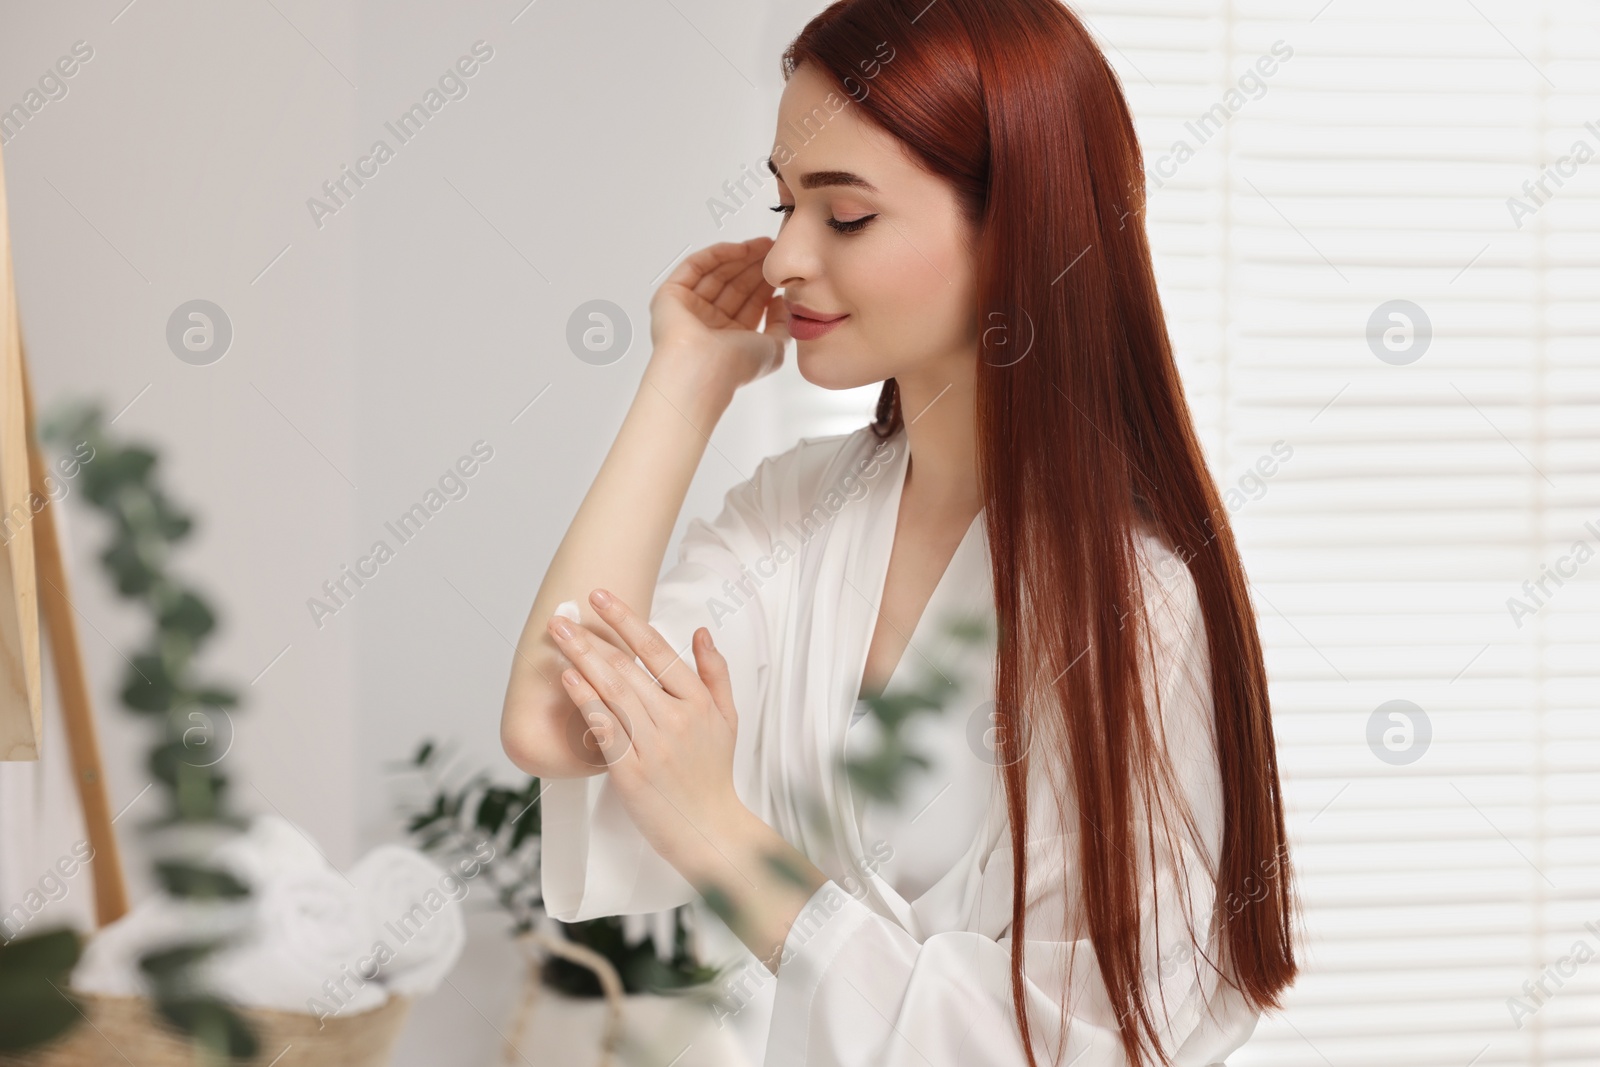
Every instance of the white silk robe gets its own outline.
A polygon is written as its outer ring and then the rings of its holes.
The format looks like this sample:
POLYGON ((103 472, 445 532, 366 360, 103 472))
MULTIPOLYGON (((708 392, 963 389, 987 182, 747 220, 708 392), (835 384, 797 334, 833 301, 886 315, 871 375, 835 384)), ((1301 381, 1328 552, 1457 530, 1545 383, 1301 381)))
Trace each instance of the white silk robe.
MULTIPOLYGON (((904 429, 882 443, 865 427, 850 434, 804 439, 731 490, 716 521, 692 520, 681 542, 679 560, 657 584, 650 621, 689 658, 692 631, 705 624, 728 662, 739 722, 734 771, 739 797, 830 877, 792 925, 772 995, 765 1063, 771 1067, 1015 1067, 1025 1062, 1009 984, 1012 858, 1004 793, 992 746, 994 609, 983 515, 974 520, 932 596, 884 692, 903 691, 916 671, 949 694, 941 710, 913 718, 904 735, 933 765, 910 776, 899 806, 867 800, 841 769, 841 753, 869 753, 879 721, 854 713, 891 553, 908 455, 904 429), (962 615, 986 620, 988 636, 976 646, 957 642, 941 626, 962 615)), ((1205 632, 1191 576, 1174 554, 1147 534, 1139 545, 1153 621, 1150 670, 1160 676, 1160 719, 1201 838, 1142 866, 1146 990, 1178 1067, 1220 1063, 1249 1037, 1259 1017, 1204 960, 1217 958, 1213 876, 1222 834, 1221 788, 1212 729, 1205 632)), ((1114 1017, 1085 927, 1076 877, 1063 886, 1062 859, 1075 856, 1075 833, 1063 834, 1043 780, 1030 793, 1026 990, 1037 1061, 1092 1067, 1125 1066, 1114 1017)), ((602 775, 548 782, 543 801, 543 890, 549 914, 562 921, 672 909, 696 897, 688 883, 646 844, 602 775)))

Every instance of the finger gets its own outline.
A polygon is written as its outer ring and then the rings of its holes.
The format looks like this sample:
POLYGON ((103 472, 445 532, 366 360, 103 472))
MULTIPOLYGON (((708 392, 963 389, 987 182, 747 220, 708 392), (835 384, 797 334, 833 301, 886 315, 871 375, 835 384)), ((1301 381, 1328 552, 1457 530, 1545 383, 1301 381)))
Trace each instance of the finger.
POLYGON ((576 669, 567 667, 561 674, 562 684, 579 713, 571 719, 568 735, 569 749, 580 759, 591 766, 612 766, 632 749, 631 724, 626 717, 611 710, 576 669))
POLYGON ((737 735, 737 711, 735 707, 730 675, 726 659, 715 646, 708 629, 702 626, 695 632, 694 645, 696 663, 699 675, 731 730, 737 735))
POLYGON ((733 316, 740 326, 753 330, 757 328, 775 290, 762 275, 760 283, 749 290, 744 300, 733 316))
POLYGON ((760 332, 770 345, 770 351, 756 377, 758 379, 772 373, 782 366, 790 339, 789 325, 790 321, 786 304, 781 297, 773 296, 768 302, 765 310, 766 320, 760 332))
POLYGON ((791 337, 789 329, 790 317, 787 304, 781 296, 773 296, 768 300, 765 311, 766 319, 762 331, 778 340, 781 349, 791 337))
POLYGON ((720 317, 731 320, 731 312, 737 309, 736 297, 732 296, 732 286, 748 271, 749 265, 746 261, 741 260, 722 264, 704 276, 693 288, 694 294, 707 302, 720 317))
MULTIPOLYGON (((678 287, 681 294, 680 298, 686 307, 713 329, 724 329, 737 324, 728 311, 718 305, 726 292, 727 274, 720 267, 718 272, 708 276, 692 289, 678 287)), ((728 269, 745 269, 741 267, 728 269)))
POLYGON ((614 595, 603 589, 591 592, 590 602, 600 616, 617 634, 668 694, 683 700, 696 695, 702 686, 696 673, 677 650, 645 619, 614 595))
POLYGON ((667 281, 694 290, 704 277, 722 267, 728 267, 735 272, 740 269, 748 253, 743 242, 719 242, 690 254, 668 276, 667 281))
POLYGON ((765 248, 756 256, 749 242, 721 242, 693 254, 667 279, 683 286, 710 306, 721 312, 715 303, 730 281, 746 270, 753 256, 758 263, 765 258, 765 248))
POLYGON ((635 664, 626 653, 600 638, 582 624, 563 619, 573 636, 563 636, 555 627, 556 618, 552 618, 547 628, 553 640, 607 707, 631 720, 631 733, 647 727, 653 722, 648 702, 651 694, 660 695, 660 690, 655 681, 635 664))
POLYGON ((765 248, 758 252, 752 247, 752 257, 739 272, 727 280, 721 293, 716 296, 714 303, 731 321, 752 329, 756 323, 741 321, 741 312, 754 294, 767 285, 764 272, 765 248))
POLYGON ((751 262, 723 267, 708 275, 696 286, 691 295, 705 306, 709 313, 708 323, 715 328, 726 328, 733 325, 744 325, 736 320, 751 290, 759 288, 765 281, 762 271, 763 259, 758 258, 751 262))

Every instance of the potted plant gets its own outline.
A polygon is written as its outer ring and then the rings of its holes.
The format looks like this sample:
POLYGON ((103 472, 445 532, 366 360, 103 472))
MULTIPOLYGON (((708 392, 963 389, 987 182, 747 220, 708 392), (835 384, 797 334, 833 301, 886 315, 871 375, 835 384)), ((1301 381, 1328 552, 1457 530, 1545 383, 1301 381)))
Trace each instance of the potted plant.
POLYGON ((519 786, 496 784, 482 771, 450 782, 451 757, 429 739, 399 769, 422 792, 401 802, 407 830, 417 847, 447 866, 469 857, 480 863, 478 878, 491 889, 493 905, 509 917, 509 932, 525 955, 526 969, 514 1017, 506 1033, 504 1063, 533 1065, 664 1063, 690 1045, 675 1067, 742 1065, 746 1062, 731 1033, 716 1024, 714 983, 723 972, 701 961, 692 910, 687 906, 654 916, 614 916, 574 923, 560 923, 545 912, 540 881, 541 781, 533 776, 519 786))

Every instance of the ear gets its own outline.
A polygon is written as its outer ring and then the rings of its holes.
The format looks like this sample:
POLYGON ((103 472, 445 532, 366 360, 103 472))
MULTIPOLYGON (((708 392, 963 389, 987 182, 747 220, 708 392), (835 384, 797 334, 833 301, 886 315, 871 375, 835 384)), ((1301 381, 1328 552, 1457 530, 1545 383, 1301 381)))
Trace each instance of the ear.
POLYGON ((732 732, 737 736, 737 712, 734 706, 733 695, 727 661, 715 647, 707 628, 701 627, 694 633, 694 652, 698 673, 732 732))

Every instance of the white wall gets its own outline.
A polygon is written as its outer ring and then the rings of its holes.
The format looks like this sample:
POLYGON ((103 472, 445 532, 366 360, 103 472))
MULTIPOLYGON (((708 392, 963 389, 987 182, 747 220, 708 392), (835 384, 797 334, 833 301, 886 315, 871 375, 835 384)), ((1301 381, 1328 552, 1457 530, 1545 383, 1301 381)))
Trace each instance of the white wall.
MULTIPOLYGON (((272 7, 242 8, 197 4, 70 5, 8 4, 0 42, 0 99, 10 108, 79 40, 94 51, 66 83, 69 93, 43 107, 5 146, 19 306, 40 413, 69 398, 98 398, 122 439, 149 442, 159 450, 161 483, 199 522, 195 535, 173 555, 173 567, 203 590, 221 614, 222 630, 207 647, 204 670, 246 692, 236 743, 227 760, 246 810, 275 808, 313 831, 336 862, 349 861, 356 842, 354 641, 350 632, 307 633, 299 589, 352 527, 355 493, 334 470, 360 471, 355 423, 354 233, 333 231, 311 240, 299 205, 310 165, 343 152, 355 111, 354 94, 272 7), (165 344, 166 320, 178 305, 196 297, 218 303, 233 322, 234 341, 222 360, 204 368, 180 361, 165 344)), ((96 513, 69 497, 69 564, 83 647, 105 745, 112 805, 118 810, 145 789, 145 730, 117 702, 127 655, 148 633, 148 619, 115 596, 96 558, 107 536, 96 513)), ((329 55, 351 55, 355 21, 345 13, 310 18, 329 55)), ((158 811, 159 788, 145 795, 117 825, 129 850, 137 847, 134 823, 158 811)), ((146 885, 144 863, 130 854, 127 875, 136 892, 146 885)))
MULTIPOLYGON (((818 5, 664 4, 321 4, 300 0, 232 6, 177 0, 66 5, 10 0, 0 10, 0 108, 13 105, 80 39, 94 54, 4 147, 21 314, 40 409, 72 397, 99 397, 121 437, 158 447, 163 486, 200 521, 172 562, 219 608, 224 626, 207 648, 203 670, 246 691, 228 767, 242 810, 277 811, 306 829, 339 866, 395 833, 388 762, 405 757, 425 735, 461 743, 463 759, 514 781, 520 776, 498 750, 498 721, 512 648, 544 569, 625 413, 648 354, 648 297, 668 268, 692 247, 774 231, 770 185, 719 229, 705 203, 770 149, 783 46, 818 5), (454 500, 319 629, 306 602, 380 538, 399 544, 386 527, 480 439, 495 452, 454 500), (615 301, 632 319, 636 343, 619 363, 597 368, 574 358, 563 341, 571 310, 595 297, 615 301), (235 329, 231 349, 207 367, 178 360, 163 336, 172 310, 195 297, 218 303, 235 329), (385 129, 481 39, 494 53, 408 144, 385 129), (306 203, 383 137, 395 155, 319 227, 306 203)), ((69 566, 115 810, 139 798, 118 825, 134 896, 150 885, 134 823, 158 809, 142 768, 146 733, 116 701, 126 655, 149 625, 114 596, 96 558, 106 535, 88 508, 70 501, 69 566)), ((397 1063, 492 1063, 510 1001, 511 960, 493 915, 482 915, 454 984, 419 1006, 397 1063)), ((716 434, 681 520, 715 512, 724 490, 816 424, 782 417, 798 380, 791 361, 777 377, 745 391, 716 434)), ((48 777, 18 764, 0 771, 0 890, 18 891, 81 834, 63 766, 48 777)), ((86 877, 51 914, 87 924, 91 911, 86 877)), ((53 760, 63 756, 58 722, 46 738, 53 760)))

